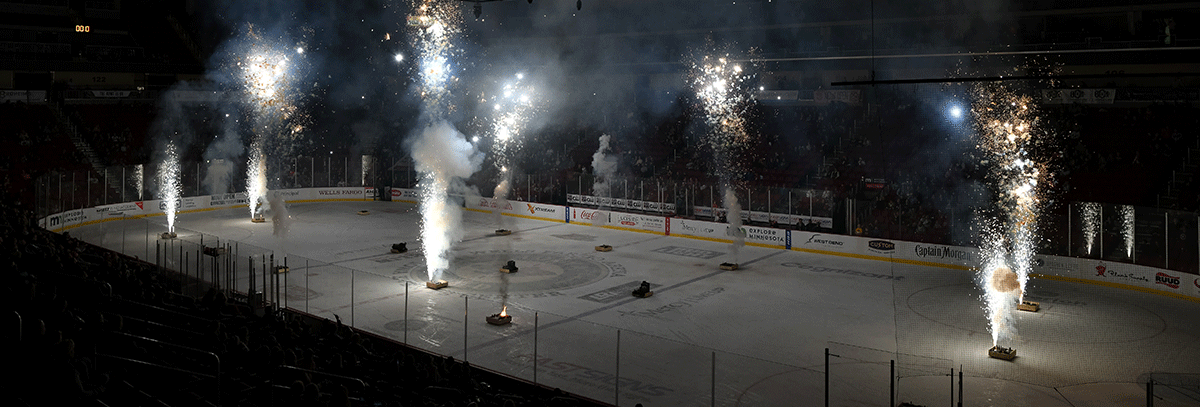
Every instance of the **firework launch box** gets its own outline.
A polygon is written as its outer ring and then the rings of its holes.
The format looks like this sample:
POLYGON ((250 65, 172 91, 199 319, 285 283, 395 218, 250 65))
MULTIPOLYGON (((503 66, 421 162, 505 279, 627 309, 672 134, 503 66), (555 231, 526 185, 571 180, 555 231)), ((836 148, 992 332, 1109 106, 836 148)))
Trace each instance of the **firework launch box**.
POLYGON ((493 314, 486 317, 486 323, 493 325, 505 325, 511 323, 513 317, 510 315, 493 314))
POLYGON ((361 210, 356 213, 359 215, 369 215, 370 213, 370 211, 368 210, 361 210))
POLYGON ((263 223, 265 222, 265 218, 263 215, 259 214, 252 217, 251 222, 256 223, 263 223))
POLYGON ((433 281, 426 282, 426 286, 431 289, 436 290, 443 288, 448 287, 448 282, 444 280, 439 280, 433 281))
POLYGON ((609 252, 613 250, 612 246, 608 245, 598 245, 600 246, 595 246, 595 250, 601 252, 609 252))
POLYGON ((406 243, 396 243, 391 246, 390 252, 394 254, 407 252, 408 250, 406 246, 406 243))
POLYGON ((511 235, 513 231, 506 229, 498 229, 496 230, 495 231, 495 235, 500 236, 511 235))
POLYGON ((988 350, 988 357, 1012 361, 1016 356, 1016 350, 1011 348, 1006 348, 998 346, 994 346, 988 350))
POLYGON ((500 271, 506 273, 517 273, 519 268, 515 265, 515 260, 509 260, 505 265, 500 268, 500 271))
POLYGON ((280 265, 275 267, 275 273, 278 274, 283 274, 288 272, 289 271, 289 267, 280 265))
POLYGON ((161 240, 162 239, 172 239, 177 238, 177 233, 173 232, 165 232, 160 235, 161 240))
POLYGON ((653 295, 653 291, 651 291, 649 284, 644 281, 639 288, 632 291, 632 296, 640 298, 645 298, 649 297, 653 295))
POLYGON ((1038 302, 1030 301, 1022 301, 1017 307, 1018 310, 1032 312, 1038 312, 1040 308, 1040 304, 1038 302))
POLYGON ((724 262, 726 263, 721 263, 719 267, 722 270, 730 271, 734 270, 737 270, 739 267, 737 263, 732 263, 724 262))

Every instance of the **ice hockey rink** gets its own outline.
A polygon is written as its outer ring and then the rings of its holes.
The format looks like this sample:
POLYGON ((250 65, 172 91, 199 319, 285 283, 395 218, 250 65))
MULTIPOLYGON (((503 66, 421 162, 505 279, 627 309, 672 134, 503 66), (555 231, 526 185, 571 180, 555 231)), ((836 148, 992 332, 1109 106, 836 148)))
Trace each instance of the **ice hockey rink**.
POLYGON ((470 211, 463 212, 462 241, 454 246, 447 288, 431 291, 419 242, 419 214, 415 204, 398 202, 320 202, 290 204, 291 223, 285 232, 272 222, 251 223, 245 207, 181 214, 177 222, 179 239, 159 240, 165 217, 107 221, 69 230, 73 237, 176 268, 247 291, 250 266, 254 267, 256 291, 280 286, 279 305, 342 322, 372 333, 483 367, 612 404, 656 406, 820 406, 825 398, 825 349, 829 348, 828 393, 833 406, 877 406, 889 403, 889 375, 895 360, 895 400, 933 407, 959 401, 959 371, 963 372, 963 406, 1062 406, 1145 405, 1147 380, 1157 380, 1155 406, 1200 406, 1196 380, 1200 380, 1200 303, 1138 291, 1064 281, 1032 280, 1027 298, 1042 303, 1039 313, 1020 312, 1015 361, 988 358, 991 336, 971 271, 752 246, 735 251, 728 243, 470 211), (226 256, 196 259, 202 238, 204 246, 230 246, 226 256), (490 325, 484 319, 499 311, 507 302, 511 325, 490 325), (652 297, 636 298, 629 294, 642 280, 652 284, 652 297), (272 260, 289 271, 262 277, 272 260), (515 274, 498 270, 510 259, 520 268, 515 274), (392 255, 390 247, 406 241, 409 252, 392 255), (721 262, 739 262, 739 270, 720 271, 721 262), (602 243, 613 246, 611 253, 594 250, 602 243), (501 228, 514 232, 504 237, 494 232, 501 228))

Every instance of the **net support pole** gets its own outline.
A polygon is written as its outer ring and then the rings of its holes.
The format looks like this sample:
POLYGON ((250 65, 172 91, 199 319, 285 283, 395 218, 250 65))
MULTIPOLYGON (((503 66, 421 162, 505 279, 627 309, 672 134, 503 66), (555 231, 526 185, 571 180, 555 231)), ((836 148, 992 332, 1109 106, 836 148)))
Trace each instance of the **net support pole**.
POLYGON ((716 373, 716 358, 715 351, 712 351, 711 356, 711 373, 710 392, 711 406, 715 407, 716 405, 715 389, 716 373))

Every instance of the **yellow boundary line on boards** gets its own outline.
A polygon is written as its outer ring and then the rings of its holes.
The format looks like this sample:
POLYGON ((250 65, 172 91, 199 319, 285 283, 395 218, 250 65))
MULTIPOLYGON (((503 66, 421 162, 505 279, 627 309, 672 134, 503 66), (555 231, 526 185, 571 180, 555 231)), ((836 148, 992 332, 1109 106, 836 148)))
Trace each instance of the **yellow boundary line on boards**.
MULTIPOLYGON (((852 253, 846 253, 814 249, 794 248, 789 250, 815 254, 836 256, 861 259, 950 269, 966 271, 975 271, 975 267, 896 258, 852 253)), ((1120 289, 1124 289, 1153 294, 1200 303, 1200 298, 1149 288, 1119 283, 1083 279, 1034 273, 1030 276, 1037 279, 1043 279, 1096 285, 1120 289)), ((698 236, 683 234, 669 234, 664 236, 671 236, 722 243, 733 243, 733 240, 698 236)), ((748 242, 746 245, 787 250, 785 246, 748 242)), ((606 228, 658 234, 654 232, 611 226, 597 226, 606 228)), ((579 223, 580 225, 591 226, 584 223, 579 223)))
MULTIPOLYGON (((561 223, 566 223, 566 220, 552 219, 544 218, 526 215, 518 214, 507 213, 501 212, 501 215, 521 218, 534 220, 554 222, 561 223)), ((491 210, 486 210, 474 208, 463 208, 469 211, 491 214, 496 212, 491 210)))
MULTIPOLYGON (((152 213, 118 217, 115 216, 83 222, 78 224, 50 230, 53 232, 58 233, 80 227, 113 221, 147 218, 159 216, 165 216, 165 213, 152 213)), ((233 205, 235 206, 203 208, 177 211, 177 215, 212 211, 228 209, 247 208, 249 204, 233 205)), ((371 200, 361 199, 317 199, 313 200, 299 200, 285 201, 289 203, 335 202, 375 202, 371 200)), ((418 202, 402 200, 398 202, 414 203, 418 202)))
MULTIPOLYGON (((1033 273, 1032 278, 1087 284, 1129 290, 1158 295, 1200 303, 1200 298, 1149 288, 1119 283, 1033 273)), ((895 258, 889 257, 811 249, 797 248, 793 247, 789 250, 809 253, 924 266, 970 271, 975 269, 974 267, 895 258)), ((146 218, 166 215, 163 213, 147 214, 99 219, 65 227, 52 231, 57 233, 79 227, 112 221, 146 218)), ((680 234, 662 235, 723 243, 733 243, 733 240, 680 234)), ((658 232, 607 225, 596 226, 583 223, 574 223, 579 225, 642 233, 659 234, 658 232)), ((249 205, 236 205, 227 207, 194 209, 176 212, 179 214, 194 213, 228 209, 245 208, 249 205)), ((287 201, 290 203, 369 201, 360 199, 320 199, 318 200, 303 200, 287 201)), ((535 220, 567 223, 562 220, 548 219, 519 214, 501 213, 503 215, 535 220)), ((749 242, 745 245, 768 248, 787 250, 785 246, 749 242)), ((494 211, 471 208, 464 208, 470 211, 493 214, 494 211)), ((415 204, 419 202, 404 200, 394 200, 391 202, 401 202, 415 204)))
MULTIPOLYGON (((84 222, 74 225, 52 230, 50 231, 57 233, 79 227, 114 221, 137 219, 161 216, 165 216, 165 213, 154 213, 150 214, 143 214, 119 217, 115 216, 99 219, 84 222)), ((228 209, 245 208, 249 205, 233 205, 235 206, 212 208, 203 208, 178 211, 177 214, 183 214, 204 212, 228 209)))
POLYGON ((1079 283, 1095 285, 1113 288, 1124 289, 1165 296, 1173 298, 1187 300, 1193 302, 1200 303, 1200 299, 1182 294, 1174 293, 1145 287, 1113 282, 1083 279, 1072 277, 1059 276, 1039 274, 1031 274, 1032 277, 1042 279, 1079 283))

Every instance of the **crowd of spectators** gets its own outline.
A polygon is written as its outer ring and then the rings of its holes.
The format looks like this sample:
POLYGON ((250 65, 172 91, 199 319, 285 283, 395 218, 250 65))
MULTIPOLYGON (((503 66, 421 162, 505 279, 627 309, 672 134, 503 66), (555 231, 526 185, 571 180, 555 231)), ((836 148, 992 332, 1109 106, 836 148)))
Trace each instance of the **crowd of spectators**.
POLYGON ((583 406, 597 403, 476 368, 464 362, 423 352, 343 325, 338 317, 332 321, 297 312, 247 302, 244 295, 233 295, 134 258, 127 257, 38 227, 31 213, 8 205, 13 197, 5 196, 0 207, 0 249, 4 272, 0 274, 4 305, 3 340, 10 350, 9 378, 0 383, 7 406, 111 405, 206 406, 217 405, 270 406, 583 406), (205 293, 200 299, 180 294, 197 288, 205 293))

